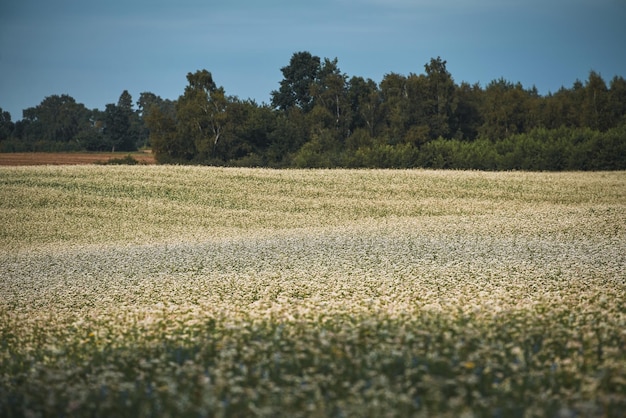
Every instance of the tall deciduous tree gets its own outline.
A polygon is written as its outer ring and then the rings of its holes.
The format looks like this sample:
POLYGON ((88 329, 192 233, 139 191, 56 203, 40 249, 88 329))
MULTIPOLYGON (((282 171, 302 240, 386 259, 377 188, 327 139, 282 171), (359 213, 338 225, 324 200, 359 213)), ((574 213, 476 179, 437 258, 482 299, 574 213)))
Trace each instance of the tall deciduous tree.
POLYGON ((216 155, 225 162, 231 162, 235 164, 243 164, 262 165, 266 164, 264 155, 270 142, 269 135, 273 131, 275 122, 274 111, 267 105, 260 106, 251 100, 242 100, 230 97, 227 110, 227 120, 220 141, 217 146, 216 155))
POLYGON ((175 102, 168 99, 163 99, 159 96, 151 92, 142 92, 137 102, 138 112, 140 117, 143 118, 147 116, 152 107, 156 107, 160 109, 166 113, 171 116, 175 116, 175 102))
POLYGON ((190 138, 193 142, 196 151, 197 157, 203 160, 216 157, 215 152, 226 125, 227 117, 226 112, 228 101, 223 88, 216 85, 210 72, 204 69, 187 75, 188 84, 183 95, 178 100, 176 105, 177 123, 177 135, 190 138))
POLYGON ((514 84, 502 79, 492 81, 487 87, 484 93, 483 107, 481 111, 484 121, 479 131, 481 137, 489 139, 493 141, 502 139, 523 132, 535 123, 530 119, 527 111, 529 108, 529 99, 536 94, 534 90, 528 91, 524 89, 521 83, 514 84))
POLYGON ((478 84, 471 85, 464 82, 457 87, 455 92, 456 98, 456 107, 454 119, 455 121, 455 131, 452 135, 458 139, 473 141, 477 138, 479 129, 483 122, 482 116, 480 112, 482 97, 482 90, 478 84))
POLYGON ((320 114, 331 115, 327 121, 319 120, 313 122, 315 123, 319 122, 321 127, 334 131, 332 136, 340 141, 346 138, 349 134, 349 127, 351 120, 351 111, 347 95, 347 75, 343 74, 339 68, 337 59, 331 60, 326 58, 323 63, 320 69, 317 80, 313 83, 310 89, 314 104, 314 109, 317 107, 320 114), (324 108, 324 112, 320 111, 324 108))
POLYGON ((352 132, 361 129, 365 129, 370 137, 376 136, 379 128, 380 120, 380 108, 382 101, 378 85, 372 80, 354 76, 349 80, 348 87, 348 98, 351 108, 352 122, 350 128, 352 132))
POLYGON ((589 127, 596 130, 604 131, 608 129, 610 124, 609 92, 605 82, 599 73, 591 71, 588 79, 584 87, 585 93, 581 111, 581 121, 583 127, 589 127))
POLYGON ((430 134, 432 140, 438 137, 449 138, 451 135, 451 131, 454 124, 453 116, 456 109, 455 92, 455 85, 451 75, 448 71, 446 67, 447 62, 439 57, 430 60, 429 64, 425 64, 426 77, 428 86, 428 92, 426 97, 424 97, 426 114, 425 115, 427 123, 430 128, 430 134))
POLYGON ((609 109, 612 126, 617 126, 626 123, 626 79, 620 76, 615 76, 610 83, 609 109))
POLYGON ((149 137, 153 153, 158 161, 163 163, 182 162, 191 160, 195 154, 195 149, 191 139, 178 137, 176 130, 176 118, 175 114, 170 114, 160 107, 156 106, 152 106, 144 115, 144 120, 150 133, 149 137))
POLYGON ((381 135, 385 138, 385 142, 393 144, 403 142, 407 129, 406 109, 408 104, 407 77, 403 75, 395 73, 390 73, 385 75, 380 84, 380 90, 382 101, 381 110, 384 126, 381 135))
POLYGON ((438 136, 433 130, 431 125, 433 114, 432 103, 429 99, 430 91, 430 83, 428 79, 425 75, 418 75, 411 73, 406 79, 405 87, 406 93, 406 100, 403 109, 404 129, 405 127, 404 141, 415 146, 420 146, 438 136))
POLYGON ((267 152, 267 159, 270 165, 279 167, 288 166, 293 155, 302 145, 309 141, 310 137, 309 120, 301 109, 297 107, 293 107, 284 112, 280 112, 276 115, 275 128, 268 136, 270 143, 267 152))
POLYGON ((175 120, 176 113, 175 106, 175 102, 168 99, 164 99, 151 92, 142 92, 136 104, 138 108, 137 113, 140 121, 139 140, 143 147, 151 145, 150 140, 150 129, 147 120, 153 108, 159 110, 169 117, 175 120))
POLYGON ((52 95, 44 99, 37 107, 24 109, 23 114, 26 123, 25 136, 34 141, 68 142, 72 141, 79 132, 89 126, 89 121, 90 111, 82 104, 77 103, 74 98, 68 95, 52 95))
POLYGON ((283 80, 281 80, 279 90, 271 92, 271 104, 276 108, 283 110, 288 110, 293 107, 297 107, 306 112, 310 111, 313 106, 313 98, 311 95, 311 86, 317 80, 321 67, 321 61, 319 57, 313 55, 309 52, 304 51, 295 53, 291 57, 289 65, 282 68, 283 80))

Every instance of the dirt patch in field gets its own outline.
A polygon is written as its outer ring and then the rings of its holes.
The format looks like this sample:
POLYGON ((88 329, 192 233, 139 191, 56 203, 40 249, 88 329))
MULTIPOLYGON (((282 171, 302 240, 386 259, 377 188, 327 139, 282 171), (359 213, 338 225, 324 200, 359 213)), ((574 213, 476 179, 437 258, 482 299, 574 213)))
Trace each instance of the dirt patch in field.
POLYGON ((79 152, 73 153, 0 153, 0 166, 50 165, 75 165, 98 164, 107 163, 108 161, 116 159, 121 160, 130 155, 133 158, 142 164, 157 164, 152 152, 146 152, 120 153, 86 153, 79 152))

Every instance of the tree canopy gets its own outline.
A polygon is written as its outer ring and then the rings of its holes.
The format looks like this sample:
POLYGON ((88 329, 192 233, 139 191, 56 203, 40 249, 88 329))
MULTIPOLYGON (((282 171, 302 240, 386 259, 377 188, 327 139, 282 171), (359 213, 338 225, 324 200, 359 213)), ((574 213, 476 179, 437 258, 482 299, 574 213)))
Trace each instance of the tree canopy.
POLYGON ((123 91, 117 103, 107 104, 104 110, 90 110, 67 95, 47 96, 39 105, 24 110, 22 120, 12 122, 10 113, 0 110, 0 151, 66 150, 73 149, 130 151, 144 146, 151 147, 159 162, 282 167, 417 167, 550 170, 626 169, 626 79, 616 75, 608 84, 598 72, 590 71, 587 81, 577 80, 569 87, 541 97, 535 86, 528 88, 501 78, 484 85, 455 82, 442 57, 431 58, 420 74, 387 73, 379 82, 341 72, 338 59, 321 58, 306 51, 293 53, 288 64, 280 69, 282 76, 278 90, 272 91, 270 104, 262 104, 228 95, 206 68, 187 75, 187 85, 177 100, 164 99, 150 92, 141 93, 135 108, 129 91, 123 91))

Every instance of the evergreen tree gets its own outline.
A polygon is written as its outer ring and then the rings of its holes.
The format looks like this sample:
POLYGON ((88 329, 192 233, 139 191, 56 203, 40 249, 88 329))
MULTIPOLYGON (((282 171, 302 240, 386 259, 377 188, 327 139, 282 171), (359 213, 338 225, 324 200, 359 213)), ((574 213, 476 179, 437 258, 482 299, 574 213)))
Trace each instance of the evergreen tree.
POLYGON ((107 104, 104 113, 104 136, 112 151, 133 151, 137 149, 137 144, 139 137, 138 115, 133 111, 132 97, 128 91, 124 90, 120 96, 117 104, 107 104))

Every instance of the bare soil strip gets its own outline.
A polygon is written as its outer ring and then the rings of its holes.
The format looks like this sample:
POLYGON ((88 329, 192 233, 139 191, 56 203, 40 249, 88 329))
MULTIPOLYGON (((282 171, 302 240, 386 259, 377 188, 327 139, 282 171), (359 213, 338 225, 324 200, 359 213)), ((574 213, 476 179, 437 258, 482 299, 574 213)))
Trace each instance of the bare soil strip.
POLYGON ((122 159, 129 155, 142 164, 155 164, 156 160, 151 152, 147 151, 145 152, 138 152, 126 153, 122 152, 108 153, 71 152, 63 153, 46 153, 42 152, 28 153, 0 153, 0 166, 20 166, 43 165, 83 165, 105 163, 113 159, 122 159))

